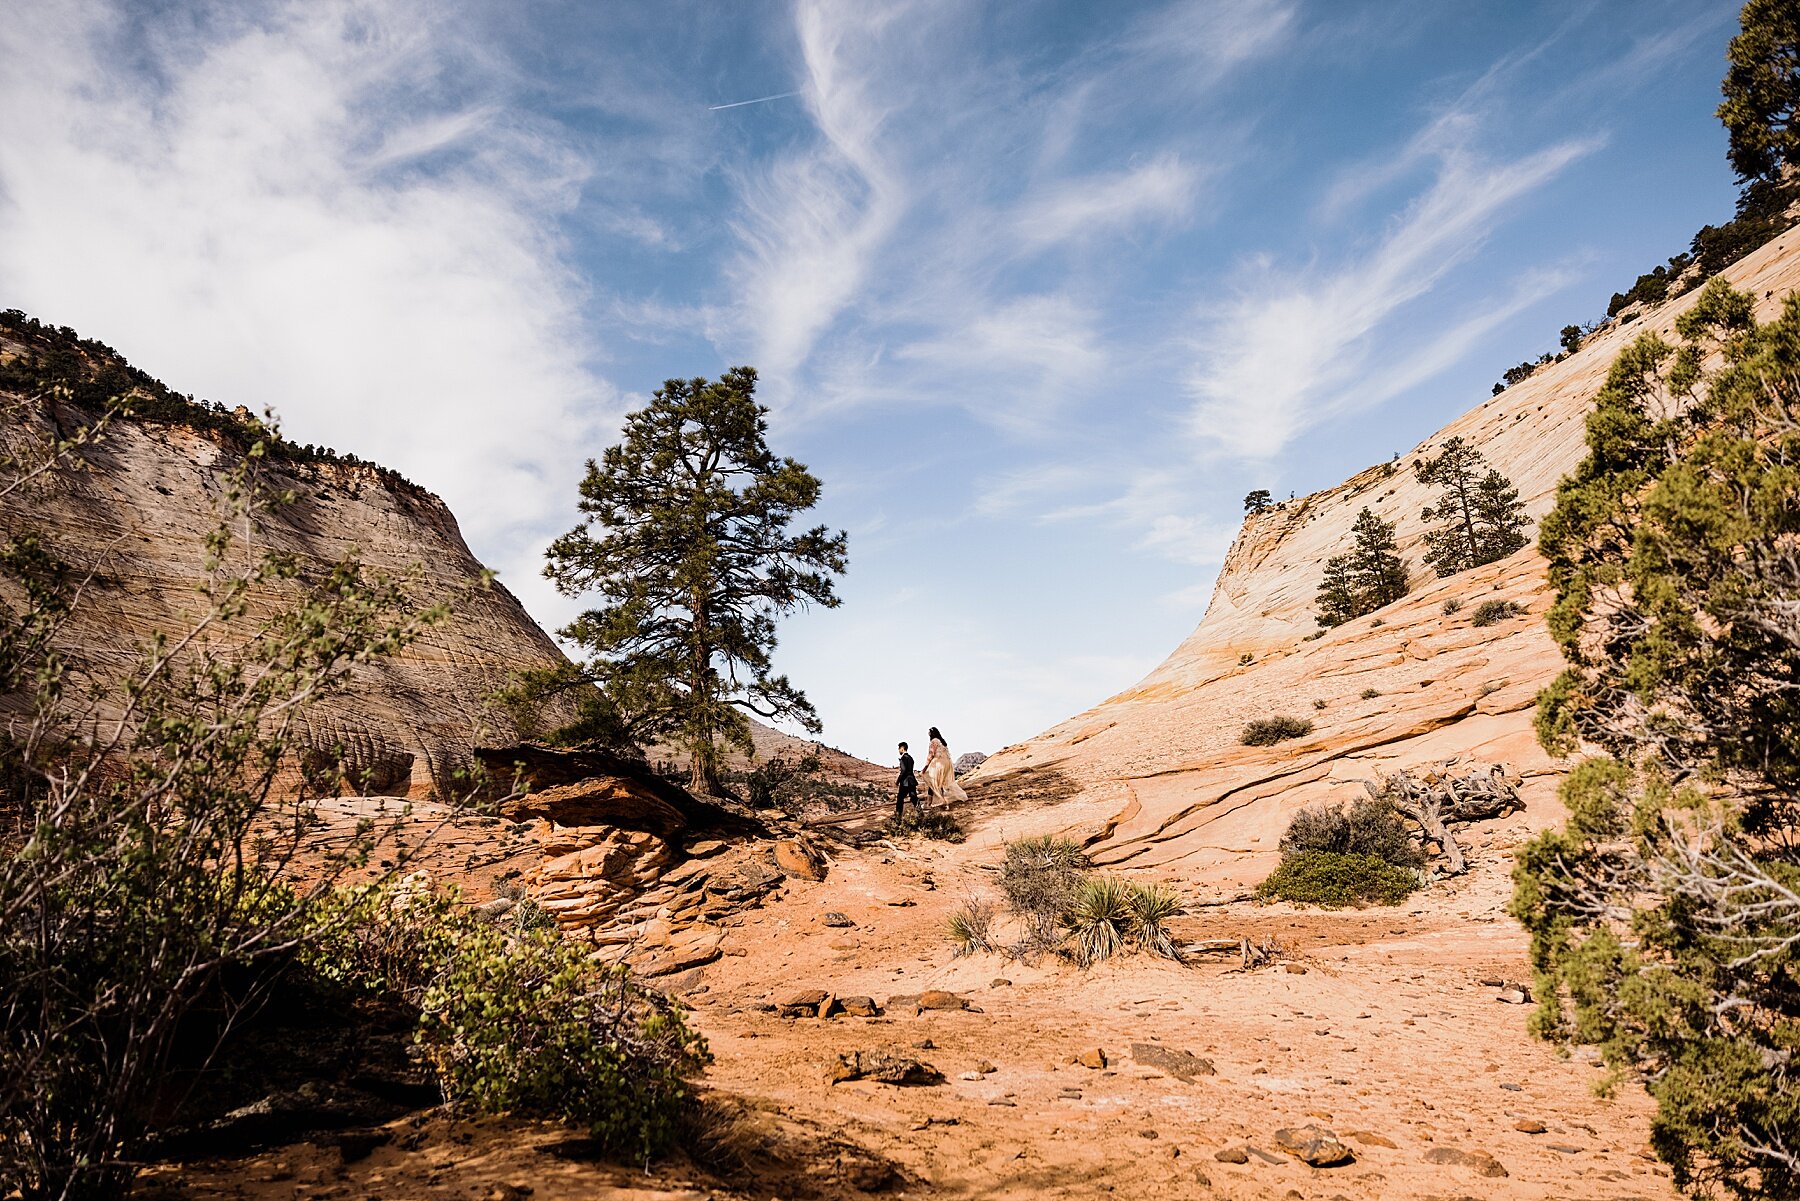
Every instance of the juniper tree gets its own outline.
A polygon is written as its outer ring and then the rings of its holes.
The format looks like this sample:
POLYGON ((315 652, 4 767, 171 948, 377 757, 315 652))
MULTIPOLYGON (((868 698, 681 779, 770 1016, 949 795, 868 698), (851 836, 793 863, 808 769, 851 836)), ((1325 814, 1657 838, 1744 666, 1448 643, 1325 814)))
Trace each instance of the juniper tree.
POLYGON ((821 482, 797 461, 775 456, 766 443, 767 410, 755 402, 755 369, 737 366, 714 380, 668 380, 645 408, 627 415, 622 441, 589 465, 580 489, 581 523, 548 547, 546 574, 568 596, 594 595, 600 600, 561 632, 589 653, 583 674, 630 716, 634 737, 668 737, 689 754, 693 789, 718 795, 723 745, 753 749, 745 710, 771 720, 793 720, 815 734, 822 728, 811 702, 785 675, 771 674, 777 619, 809 603, 837 607, 832 577, 846 570, 846 534, 819 526, 797 533, 789 526, 820 499, 821 482))
POLYGON ((1264 513, 1272 506, 1272 493, 1267 489, 1258 489, 1250 492, 1246 495, 1244 502, 1245 511, 1252 515, 1264 513))
POLYGON ((1516 490, 1504 476, 1487 465, 1481 453, 1458 437, 1448 439, 1439 455, 1415 464, 1419 481, 1443 489, 1439 500, 1422 511, 1424 520, 1444 523, 1426 532, 1426 562, 1441 578, 1504 558, 1526 545, 1525 529, 1528 521, 1516 490))
POLYGON ((1740 11, 1741 33, 1728 45, 1729 68, 1720 88, 1725 98, 1716 113, 1729 132, 1729 161, 1741 179, 1778 178, 1785 165, 1800 159, 1800 131, 1794 126, 1800 105, 1800 11, 1791 0, 1749 0, 1740 11))
POLYGON ((1529 931, 1542 1004, 1533 1025, 1540 1035, 1597 1044, 1614 1072, 1641 1079, 1658 1104, 1651 1141, 1686 1189, 1767 1198, 1800 1198, 1800 552, 1800 297, 1789 296, 1778 319, 1757 325, 1751 297, 1715 280, 1677 324, 1679 346, 1647 334, 1620 353, 1587 421, 1588 458, 1563 482, 1540 535, 1556 597, 1549 624, 1569 666, 1538 699, 1538 738, 1555 755, 1595 751, 1561 786, 1569 822, 1536 838, 1518 856, 1512 909, 1529 931))
POLYGON ((1407 591, 1406 567, 1398 552, 1393 525, 1383 521, 1365 506, 1360 512, 1353 526, 1354 543, 1350 550, 1327 561, 1322 582, 1317 594, 1318 620, 1322 626, 1335 626, 1375 610, 1403 597, 1407 591))

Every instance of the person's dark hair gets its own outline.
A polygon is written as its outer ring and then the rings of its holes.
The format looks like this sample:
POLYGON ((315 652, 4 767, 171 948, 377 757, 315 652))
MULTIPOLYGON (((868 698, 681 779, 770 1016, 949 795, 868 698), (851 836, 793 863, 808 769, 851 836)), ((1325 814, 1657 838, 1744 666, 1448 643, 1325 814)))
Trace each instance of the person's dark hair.
POLYGON ((937 727, 931 727, 929 731, 929 737, 938 741, 944 745, 946 750, 948 749, 948 744, 937 727))
POLYGON ((898 744, 898 748, 903 751, 906 751, 908 748, 908 744, 903 741, 898 744))

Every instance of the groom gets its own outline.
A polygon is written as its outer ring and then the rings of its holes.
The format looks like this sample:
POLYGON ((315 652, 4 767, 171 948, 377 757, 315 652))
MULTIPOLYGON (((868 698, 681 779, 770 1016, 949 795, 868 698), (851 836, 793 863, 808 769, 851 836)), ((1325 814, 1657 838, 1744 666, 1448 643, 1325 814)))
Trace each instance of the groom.
POLYGON ((897 783, 896 807, 894 821, 899 822, 904 820, 904 807, 906 800, 910 797, 915 813, 922 815, 914 772, 914 760, 908 752, 908 744, 904 742, 898 744, 900 770, 897 783))

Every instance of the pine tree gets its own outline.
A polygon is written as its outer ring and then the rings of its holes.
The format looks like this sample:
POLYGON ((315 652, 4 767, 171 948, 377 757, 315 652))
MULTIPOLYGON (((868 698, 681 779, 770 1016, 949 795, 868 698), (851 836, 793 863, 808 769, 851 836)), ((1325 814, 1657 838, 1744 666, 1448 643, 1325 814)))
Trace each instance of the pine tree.
POLYGON ((1716 113, 1729 132, 1729 161, 1741 179, 1777 178, 1788 163, 1800 162, 1800 129, 1796 125, 1796 114, 1800 109, 1800 11, 1791 0, 1748 0, 1740 14, 1741 33, 1731 41, 1728 51, 1729 68, 1720 88, 1725 98, 1716 113))
POLYGON ((1245 511, 1253 515, 1260 514, 1268 510, 1272 505, 1272 493, 1267 489, 1256 489, 1247 494, 1244 501, 1245 511))
POLYGON ((1407 591, 1406 566, 1399 554, 1393 525, 1383 521, 1365 506, 1360 512, 1353 526, 1353 545, 1350 551, 1327 560, 1323 579, 1317 594, 1318 620, 1322 626, 1335 626, 1378 609, 1403 597, 1407 591))
POLYGON ((1415 471, 1420 481, 1443 489, 1438 501, 1421 512, 1426 521, 1440 521, 1444 524, 1426 531, 1426 562, 1441 578, 1504 558, 1525 545, 1524 530, 1528 522, 1515 487, 1495 469, 1480 470, 1487 465, 1481 453, 1457 436, 1448 439, 1439 455, 1419 463, 1415 471))
POLYGON ((546 573, 566 595, 597 594, 603 601, 561 631, 591 654, 583 672, 631 722, 634 737, 670 737, 690 755, 692 788, 719 794, 722 743, 752 750, 745 709, 765 718, 793 720, 815 734, 821 727, 810 701, 786 677, 770 674, 777 618, 809 603, 837 607, 832 578, 846 569, 846 535, 821 526, 795 534, 788 525, 818 501, 821 482, 792 458, 777 458, 766 445, 766 410, 754 401, 756 372, 741 366, 714 380, 668 380, 645 409, 627 415, 623 441, 592 462, 580 487, 582 522, 548 548, 546 573))

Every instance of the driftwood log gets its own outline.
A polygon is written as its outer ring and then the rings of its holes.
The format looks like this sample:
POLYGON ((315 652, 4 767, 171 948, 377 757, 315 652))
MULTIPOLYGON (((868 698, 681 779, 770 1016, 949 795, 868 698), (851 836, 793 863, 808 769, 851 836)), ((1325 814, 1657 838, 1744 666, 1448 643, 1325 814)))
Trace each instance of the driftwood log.
POLYGON ((1462 874, 1467 868, 1466 858, 1449 825, 1495 818, 1524 809, 1517 792, 1517 780, 1509 776, 1501 765, 1490 764, 1475 767, 1459 777, 1452 773, 1453 759, 1414 777, 1405 769, 1363 784, 1374 800, 1390 802, 1400 814, 1418 824, 1425 843, 1435 843, 1444 857, 1446 875, 1462 874))

